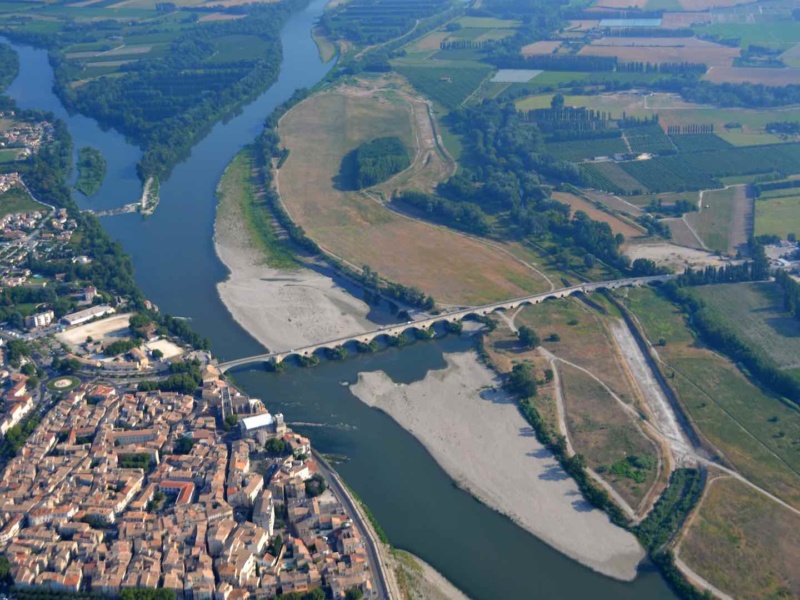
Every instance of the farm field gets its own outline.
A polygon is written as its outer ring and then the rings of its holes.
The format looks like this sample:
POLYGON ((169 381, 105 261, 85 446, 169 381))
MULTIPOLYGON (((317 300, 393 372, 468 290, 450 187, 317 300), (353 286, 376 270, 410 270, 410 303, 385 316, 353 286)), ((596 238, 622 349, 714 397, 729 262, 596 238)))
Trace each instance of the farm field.
POLYGON ((589 56, 604 56, 617 57, 620 62, 647 62, 655 64, 682 62, 702 62, 712 67, 728 67, 732 66, 734 58, 739 56, 739 49, 691 38, 601 38, 582 48, 578 54, 589 56))
POLYGON ((491 68, 487 65, 474 64, 474 66, 448 65, 437 66, 440 61, 430 61, 428 66, 411 66, 399 64, 395 64, 395 70, 408 79, 410 83, 425 95, 449 109, 456 108, 475 92, 480 85, 491 74, 491 68))
MULTIPOLYGON (((666 130, 669 126, 712 125, 717 135, 735 146, 777 144, 784 141, 779 136, 766 133, 764 129, 768 122, 800 120, 800 106, 793 106, 759 110, 711 107, 684 102, 676 94, 656 93, 645 95, 637 93, 605 93, 597 95, 564 95, 566 106, 579 106, 611 113, 613 118, 621 118, 623 112, 630 116, 645 118, 658 114, 660 125, 666 130), (739 123, 742 128, 730 129, 725 126, 731 123, 739 123)), ((579 80, 588 76, 584 73, 557 73, 545 71, 530 83, 538 85, 548 85, 579 80)), ((514 101, 520 111, 549 107, 554 93, 544 93, 527 96, 514 101)), ((616 76, 631 75, 641 76, 641 74, 612 73, 616 76)), ((606 75, 598 73, 593 75, 606 75)))
POLYGON ((621 137, 616 138, 596 139, 586 139, 570 141, 550 142, 546 144, 546 150, 558 158, 564 160, 578 162, 584 159, 602 156, 611 156, 618 153, 623 153, 627 152, 627 148, 621 137))
POLYGON ((315 95, 298 105, 283 117, 280 127, 281 138, 291 153, 278 174, 282 199, 293 218, 316 241, 327 250, 356 266, 368 265, 390 280, 417 287, 444 303, 473 304, 522 295, 546 289, 545 283, 529 268, 501 251, 446 229, 411 220, 395 213, 364 194, 336 189, 334 182, 344 156, 363 142, 380 137, 396 135, 405 141, 408 147, 416 148, 408 105, 397 97, 383 93, 348 92, 340 88, 315 95))
POLYGON ((540 41, 529 44, 525 46, 521 49, 521 54, 524 56, 528 56, 540 54, 551 54, 561 47, 562 41, 540 41))
POLYGON ((735 67, 713 66, 704 77, 705 80, 715 83, 743 83, 762 84, 768 86, 781 86, 795 84, 800 80, 800 68, 789 67, 785 68, 773 68, 735 67))
POLYGON ((780 236, 784 240, 789 233, 800 233, 800 195, 796 189, 794 195, 770 198, 758 198, 755 202, 755 235, 771 234, 780 236))
POLYGON ((608 161, 604 162, 581 163, 581 167, 584 171, 589 179, 589 187, 611 192, 625 194, 640 194, 649 190, 643 184, 620 167, 619 163, 608 161))
POLYGON ((793 442, 800 434, 800 413, 751 384, 730 361, 706 348, 694 338, 680 309, 651 289, 638 288, 619 295, 638 318, 652 344, 663 339, 664 345, 657 348, 667 374, 674 373, 669 381, 677 393, 680 403, 695 426, 702 434, 743 476, 795 506, 800 508, 800 447, 793 442))
POLYGON ((800 557, 800 517, 744 484, 729 477, 719 477, 710 483, 699 510, 681 542, 679 556, 697 573, 718 588, 742 598, 788 598, 800 596, 800 571, 796 568, 800 557))
POLYGON ((603 211, 590 202, 570 193, 558 192, 553 192, 552 197, 556 200, 567 204, 572 208, 573 214, 579 210, 584 211, 591 219, 601 222, 607 223, 611 228, 614 234, 621 233, 626 239, 647 236, 644 231, 624 221, 613 215, 603 211))
POLYGON ((782 293, 777 284, 770 282, 757 282, 753 283, 726 284, 696 287, 691 292, 700 298, 741 337, 748 340, 781 367, 800 367, 800 322, 784 311, 782 293))
POLYGON ((704 194, 702 202, 702 209, 698 212, 687 213, 684 217, 710 250, 731 254, 735 254, 739 244, 744 244, 748 239, 744 232, 744 223, 737 222, 741 220, 736 218, 737 211, 737 207, 748 203, 745 186, 735 186, 727 189, 709 191, 704 194), (733 231, 739 224, 742 231, 733 231))
POLYGON ((21 188, 13 187, 7 191, 0 195, 0 218, 10 214, 24 213, 38 211, 47 210, 47 207, 33 200, 28 192, 21 188))
POLYGON ((694 29, 699 33, 726 38, 736 38, 740 40, 740 47, 745 48, 751 45, 760 45, 787 50, 800 41, 800 27, 796 22, 790 21, 771 21, 768 26, 755 27, 751 24, 743 23, 717 23, 694 29))

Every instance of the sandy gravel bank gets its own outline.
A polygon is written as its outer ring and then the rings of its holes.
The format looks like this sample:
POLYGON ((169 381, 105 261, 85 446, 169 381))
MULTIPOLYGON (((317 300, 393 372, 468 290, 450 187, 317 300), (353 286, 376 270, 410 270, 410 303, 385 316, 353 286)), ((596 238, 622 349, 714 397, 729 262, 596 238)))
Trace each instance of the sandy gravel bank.
POLYGON ((395 568, 404 576, 405 586, 411 600, 468 600, 468 597, 455 587, 443 576, 430 565, 418 557, 405 551, 396 550, 395 555, 395 568))
POLYGON ((214 237, 216 252, 230 272, 229 278, 218 284, 218 291, 223 302, 236 320, 260 342, 271 351, 288 350, 376 328, 366 318, 370 308, 366 303, 353 297, 327 277, 307 269, 284 271, 269 267, 258 252, 253 249, 238 206, 235 201, 222 197, 218 206, 214 237))
POLYGON ((433 371, 422 381, 407 385, 396 385, 384 372, 362 373, 351 391, 364 402, 383 410, 419 439, 450 476, 486 504, 509 516, 522 526, 561 552, 602 573, 623 580, 632 580, 644 553, 634 536, 610 523, 605 514, 590 507, 581 496, 573 480, 566 475, 552 455, 540 444, 512 401, 497 389, 498 379, 471 352, 446 355, 448 366, 445 370, 433 371))

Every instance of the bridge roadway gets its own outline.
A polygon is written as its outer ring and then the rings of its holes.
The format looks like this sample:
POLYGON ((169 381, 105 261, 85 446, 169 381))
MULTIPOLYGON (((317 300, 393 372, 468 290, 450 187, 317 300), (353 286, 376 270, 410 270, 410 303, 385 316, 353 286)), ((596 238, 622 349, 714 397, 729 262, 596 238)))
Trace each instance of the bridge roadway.
POLYGON ((457 322, 471 316, 486 316, 498 310, 512 310, 525 305, 534 305, 547 300, 567 297, 577 293, 589 293, 602 289, 611 290, 623 287, 634 287, 667 281, 672 275, 641 277, 598 282, 589 282, 548 292, 486 305, 457 310, 410 322, 385 326, 375 330, 323 342, 301 348, 252 356, 225 362, 217 365, 221 372, 248 364, 272 362, 276 364, 294 355, 307 358, 322 349, 334 349, 350 342, 368 343, 381 336, 396 337, 412 329, 428 330, 438 323, 457 322))

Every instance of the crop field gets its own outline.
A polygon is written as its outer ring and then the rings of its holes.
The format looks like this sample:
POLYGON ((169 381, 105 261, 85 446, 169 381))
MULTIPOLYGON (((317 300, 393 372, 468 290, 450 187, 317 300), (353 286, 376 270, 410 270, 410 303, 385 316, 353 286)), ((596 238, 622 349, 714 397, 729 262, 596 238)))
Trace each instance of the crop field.
POLYGON ((680 546, 679 555, 695 572, 715 586, 738 597, 759 599, 800 597, 800 535, 800 517, 744 484, 731 478, 719 478, 710 483, 698 513, 680 546))
POLYGON ((522 23, 519 21, 502 19, 487 17, 470 17, 469 16, 460 18, 457 22, 465 29, 477 28, 486 29, 515 29, 522 23))
POLYGON ((724 177, 778 172, 784 175, 800 173, 800 143, 788 143, 778 145, 766 146, 736 147, 709 152, 701 152, 659 157, 644 161, 636 161, 620 163, 621 168, 638 180, 651 191, 658 192, 706 189, 719 187, 719 178, 724 177))
POLYGON ((352 41, 368 44, 383 42, 398 37, 413 27, 416 20, 435 14, 443 5, 442 0, 383 0, 379 2, 372 2, 368 0, 350 0, 330 12, 328 24, 333 33, 341 33, 352 41))
POLYGON ((380 93, 367 94, 360 90, 349 93, 344 87, 317 94, 294 107, 281 121, 280 136, 290 153, 279 174, 280 193, 287 209, 298 224, 325 249, 356 266, 368 265, 390 280, 420 288, 442 302, 457 304, 475 304, 517 296, 546 289, 545 282, 526 266, 501 250, 443 228, 412 220, 391 211, 379 202, 364 194, 337 189, 336 182, 344 156, 362 143, 379 137, 398 136, 411 148, 417 147, 408 104, 397 96, 380 93))
POLYGON ((727 38, 736 38, 740 40, 740 47, 745 48, 751 45, 759 45, 787 49, 793 45, 800 42, 800 24, 791 20, 770 22, 768 25, 756 26, 746 23, 717 23, 695 29, 700 33, 727 38))
POLYGON ((675 373, 669 380, 676 391, 681 404, 696 427, 736 469, 753 482, 800 508, 800 445, 794 443, 800 435, 800 412, 751 384, 731 362, 697 342, 679 309, 652 289, 641 288, 624 292, 627 306, 638 316, 652 344, 664 339, 665 345, 658 348, 658 352, 665 365, 666 374, 675 373))
POLYGON ((542 54, 552 54, 561 47, 562 43, 561 41, 538 41, 524 46, 521 50, 521 54, 524 56, 528 56, 542 54))
POLYGON ((449 109, 456 108, 470 96, 490 74, 491 70, 488 66, 460 67, 445 67, 401 66, 397 65, 396 70, 410 81, 420 92, 449 109))
POLYGON ((682 135, 671 135, 670 137, 675 147, 681 152, 693 152, 716 151, 731 148, 733 144, 714 134, 686 134, 682 135))
POLYGON ((613 193, 628 194, 641 194, 649 189, 620 167, 620 163, 608 161, 604 162, 582 163, 581 167, 589 180, 588 187, 595 188, 613 193))
POLYGON ((616 57, 622 62, 646 62, 656 64, 682 62, 701 62, 706 64, 710 67, 731 67, 734 58, 739 56, 739 49, 725 46, 692 38, 604 38, 586 46, 579 51, 579 55, 616 57), (671 44, 665 41, 671 39, 671 44))
POLYGON ((762 84, 766 86, 783 86, 797 83, 800 79, 800 68, 791 67, 783 68, 732 67, 712 67, 703 78, 713 83, 743 83, 762 84))
POLYGON ((647 160, 619 163, 619 167, 631 177, 640 182, 639 188, 655 192, 662 192, 676 190, 694 190, 718 187, 717 181, 708 175, 692 167, 691 161, 684 162, 681 156, 669 156, 647 160))
POLYGON ((761 235, 768 234, 777 235, 786 240, 788 233, 800 233, 800 195, 795 189, 795 195, 770 198, 758 198, 755 203, 755 235, 761 235))
POLYGON ((675 147, 671 140, 658 125, 641 126, 623 129, 623 134, 629 142, 632 151, 636 153, 649 153, 656 154, 663 150, 674 150, 675 147))
POLYGON ((777 284, 770 282, 757 282, 753 283, 726 284, 692 288, 692 293, 703 299, 712 310, 742 337, 758 347, 777 364, 782 367, 800 367, 800 322, 784 311, 782 293, 777 284))
POLYGON ((546 144, 546 151, 563 160, 578 162, 584 159, 602 156, 611 156, 617 153, 623 153, 627 152, 627 148, 620 136, 616 138, 598 139, 589 139, 569 141, 551 142, 546 144))
POLYGON ((585 190, 584 193, 591 201, 602 204, 614 211, 626 213, 634 217, 642 216, 643 212, 640 207, 628 201, 629 198, 622 199, 614 195, 598 191, 590 190, 585 190))
POLYGON ((646 207, 653 201, 657 202, 660 201, 665 204, 672 204, 681 199, 687 199, 696 204, 698 200, 699 192, 694 191, 688 192, 674 192, 654 194, 645 194, 628 196, 624 197, 626 201, 639 207, 646 207))
POLYGON ((573 213, 579 210, 583 211, 594 220, 607 223, 615 234, 620 233, 627 239, 631 238, 642 237, 646 235, 644 231, 626 222, 607 212, 602 211, 593 204, 579 197, 569 193, 559 192, 554 192, 552 196, 555 200, 569 205, 572 209, 573 213))

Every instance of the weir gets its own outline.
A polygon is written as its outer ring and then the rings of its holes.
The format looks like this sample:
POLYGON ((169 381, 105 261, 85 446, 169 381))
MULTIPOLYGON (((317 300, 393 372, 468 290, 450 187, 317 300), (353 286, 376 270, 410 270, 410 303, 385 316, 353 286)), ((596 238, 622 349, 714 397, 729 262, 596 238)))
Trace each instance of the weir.
POLYGON ((534 305, 550 299, 559 299, 578 293, 589 293, 600 290, 611 290, 623 287, 636 287, 668 281, 673 275, 653 276, 584 283, 560 289, 501 302, 451 311, 430 317, 396 325, 384 326, 375 330, 327 341, 297 349, 261 354, 220 363, 218 367, 222 373, 232 368, 255 363, 279 363, 293 355, 307 357, 322 349, 334 349, 349 342, 369 343, 380 336, 397 337, 411 329, 428 330, 438 323, 457 322, 469 317, 483 317, 500 310, 513 310, 521 306, 534 305))

